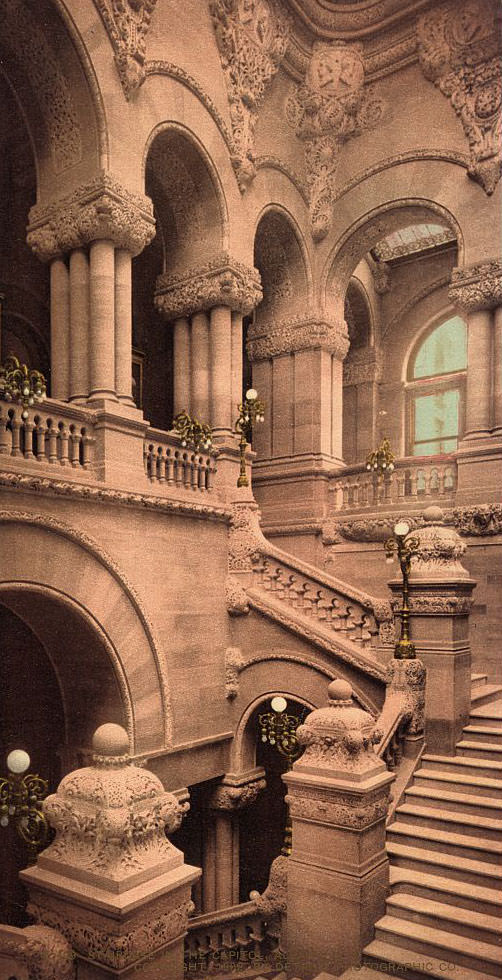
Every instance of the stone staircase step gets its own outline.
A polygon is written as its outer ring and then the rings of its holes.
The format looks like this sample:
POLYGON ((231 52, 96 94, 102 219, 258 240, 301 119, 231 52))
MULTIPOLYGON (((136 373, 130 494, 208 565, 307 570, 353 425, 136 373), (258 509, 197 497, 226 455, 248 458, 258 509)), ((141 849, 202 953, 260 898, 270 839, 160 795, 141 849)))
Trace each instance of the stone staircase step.
POLYGON ((479 758, 466 758, 459 756, 445 756, 439 755, 425 754, 421 757, 424 768, 438 770, 442 772, 469 774, 479 776, 483 778, 498 779, 502 780, 502 762, 479 758))
POLYGON ((363 963, 374 963, 376 967, 383 967, 388 964, 386 971, 387 976, 398 977, 404 980, 424 980, 424 978, 433 978, 433 980, 487 980, 485 972, 467 969, 460 970, 457 964, 451 964, 443 955, 439 958, 432 956, 410 955, 410 949, 396 947, 387 942, 374 940, 364 949, 363 958, 363 963))
POLYGON ((488 915, 464 908, 458 908, 450 904, 443 904, 436 901, 411 894, 401 893, 390 895, 386 902, 387 914, 437 928, 479 941, 501 946, 502 942, 502 920, 498 917, 488 915))
MULTIPOLYGON (((407 788, 405 792, 406 802, 417 802, 421 805, 435 808, 439 802, 443 811, 450 811, 461 814, 465 813, 474 816, 478 815, 485 818, 495 819, 502 816, 502 802, 494 798, 451 790, 447 782, 444 789, 432 789, 426 781, 424 785, 413 785, 407 788)), ((475 783, 472 788, 476 789, 475 783)))
MULTIPOLYGON (((361 966, 356 967, 351 967, 337 978, 337 980, 388 980, 389 976, 388 971, 383 972, 373 967, 361 966)), ((321 978, 316 977, 315 980, 323 980, 323 975, 321 975, 321 978)))
POLYGON ((472 758, 502 762, 502 744, 498 745, 477 741, 472 741, 465 738, 457 743, 456 748, 457 755, 464 758, 472 758))
POLYGON ((431 850, 449 854, 458 855, 459 857, 485 861, 498 865, 502 864, 502 840, 492 840, 455 833, 448 830, 440 830, 426 825, 420 826, 397 820, 387 828, 387 841, 393 841, 411 846, 422 845, 431 850))
POLYGON ((479 742, 485 744, 502 745, 502 725, 500 728, 471 724, 470 724, 463 729, 464 736, 471 742, 479 742))
POLYGON ((447 829, 455 833, 478 837, 481 832, 484 839, 500 841, 502 837, 502 819, 496 819, 458 812, 448 811, 427 806, 421 806, 406 801, 395 809, 396 818, 414 826, 422 826, 443 830, 447 829))
POLYGON ((426 785, 432 789, 443 789, 448 788, 459 794, 466 791, 471 795, 475 793, 484 797, 500 798, 501 785, 499 780, 482 778, 477 778, 469 774, 444 772, 440 770, 426 768, 422 768, 414 774, 415 785, 426 785))
POLYGON ((489 862, 462 857, 456 854, 433 850, 427 847, 415 847, 389 840, 386 847, 391 862, 399 866, 434 874, 438 874, 483 887, 501 888, 502 884, 502 874, 500 866, 489 862))
POLYGON ((449 961, 454 964, 471 970, 484 971, 486 975, 502 977, 502 963, 499 946, 477 941, 448 932, 391 916, 385 915, 375 925, 375 939, 409 950, 426 960, 429 955, 449 961))
POLYGON ((399 893, 403 892, 428 898, 443 904, 451 904, 458 908, 481 912, 491 916, 495 916, 502 919, 502 892, 492 888, 482 887, 448 877, 417 870, 390 865, 390 883, 393 893, 399 893))
POLYGON ((477 691, 471 695, 471 708, 477 708, 483 705, 491 704, 501 698, 502 694, 502 686, 489 684, 485 684, 477 691))

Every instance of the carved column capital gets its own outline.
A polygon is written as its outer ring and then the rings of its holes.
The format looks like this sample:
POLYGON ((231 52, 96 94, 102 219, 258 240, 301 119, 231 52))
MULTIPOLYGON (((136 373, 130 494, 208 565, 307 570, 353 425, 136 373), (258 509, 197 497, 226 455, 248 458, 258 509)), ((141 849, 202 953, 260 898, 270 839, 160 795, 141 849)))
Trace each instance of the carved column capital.
POLYGON ((486 309, 491 309, 502 305, 502 261, 497 258, 465 268, 455 267, 452 271, 451 284, 449 290, 449 298, 456 307, 466 313, 486 309))
POLYGON ((249 329, 247 349, 251 361, 260 361, 286 353, 290 353, 319 348, 329 351, 342 361, 349 348, 347 323, 333 320, 323 314, 309 315, 304 313, 272 322, 256 324, 249 329))
POLYGON ((205 266, 189 270, 181 275, 160 274, 156 282, 155 305, 170 321, 182 316, 187 316, 200 311, 207 311, 216 306, 224 306, 247 315, 261 301, 262 295, 260 275, 257 269, 245 265, 232 259, 228 254, 222 253, 208 262, 205 266))
POLYGON ((210 0, 209 6, 227 88, 234 144, 232 161, 242 193, 255 175, 254 152, 254 132, 259 110, 263 102, 266 89, 277 71, 287 49, 290 29, 290 18, 275 0, 210 0))
POLYGON ((47 205, 36 205, 30 209, 27 239, 28 244, 42 261, 46 261, 98 240, 107 239, 134 255, 139 254, 155 236, 155 224, 152 201, 147 197, 129 192, 109 175, 102 172, 88 183, 79 187, 70 194, 47 205))
POLYGON ((499 180, 502 166, 502 156, 500 142, 500 110, 502 99, 502 88, 500 76, 501 39, 496 0, 468 0, 460 5, 452 0, 447 3, 435 5, 418 19, 417 27, 419 60, 426 78, 432 81, 450 101, 462 124, 469 143, 471 161, 468 175, 481 184, 488 195, 493 192, 499 180))
POLYGON ((254 770, 252 774, 227 774, 219 785, 212 793, 209 800, 209 809, 233 813, 246 807, 255 802, 261 790, 265 788, 264 770, 254 770))

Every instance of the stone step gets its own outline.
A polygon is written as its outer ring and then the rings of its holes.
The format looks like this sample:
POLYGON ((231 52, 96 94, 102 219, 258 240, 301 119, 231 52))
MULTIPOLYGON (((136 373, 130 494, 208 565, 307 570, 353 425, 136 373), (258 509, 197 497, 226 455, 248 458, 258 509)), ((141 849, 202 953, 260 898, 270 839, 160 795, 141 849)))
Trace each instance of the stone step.
POLYGON ((424 768, 438 770, 442 772, 457 773, 479 776, 483 778, 496 779, 502 780, 502 762, 479 758, 465 758, 457 756, 447 756, 439 755, 425 754, 421 757, 424 768))
POLYGON ((463 736, 471 742, 479 742, 486 744, 502 745, 502 724, 500 728, 481 725, 470 724, 463 729, 463 736))
POLYGON ((474 794, 475 784, 471 793, 450 790, 448 782, 445 789, 432 789, 426 781, 423 785, 411 785, 405 792, 406 802, 416 802, 420 805, 435 808, 439 803, 444 811, 474 816, 478 815, 485 818, 496 819, 502 817, 502 804, 500 800, 474 794))
MULTIPOLYGON (((387 970, 383 972, 374 967, 362 966, 352 967, 339 976, 336 980, 389 980, 389 974, 387 970)), ((320 980, 330 975, 321 975, 321 977, 316 977, 315 980, 320 980)))
POLYGON ((502 693, 502 686, 489 684, 484 684, 480 689, 473 694, 471 694, 471 708, 477 708, 483 705, 491 704, 501 699, 502 693))
POLYGON ((474 758, 502 762, 502 743, 499 745, 479 741, 472 741, 467 738, 464 738, 456 744, 456 749, 457 755, 466 758, 474 758))
POLYGON ((447 932, 452 932, 482 942, 498 945, 502 944, 502 920, 498 917, 442 903, 426 898, 401 892, 393 894, 387 899, 386 906, 387 914, 412 921, 422 923, 427 926, 436 927, 447 932))
POLYGON ((469 718, 469 723, 472 724, 500 729, 502 728, 502 700, 497 702, 478 707, 471 707, 469 718))
POLYGON ((426 786, 430 789, 448 789, 459 794, 464 793, 481 796, 487 798, 500 798, 501 787, 499 780, 476 777, 468 774, 444 772, 436 769, 422 768, 415 773, 414 784, 426 786))
POLYGON ((488 682, 488 675, 481 673, 477 673, 475 674, 471 674, 471 695, 477 692, 485 686, 488 682))
POLYGON ((500 888, 502 884, 502 874, 500 866, 490 862, 461 857, 457 855, 435 850, 425 847, 416 847, 388 840, 386 848, 390 860, 398 866, 429 873, 441 875, 482 887, 500 888))
POLYGON ((502 840, 502 819, 494 819, 465 813, 448 811, 441 809, 436 809, 432 806, 422 806, 409 802, 405 802, 395 809, 396 818, 414 826, 430 827, 439 830, 448 830, 468 836, 483 837, 488 840, 497 841, 502 840))
POLYGON ((502 963, 499 946, 478 941, 418 923, 408 921, 392 916, 386 915, 375 924, 375 938, 411 951, 426 960, 430 955, 438 959, 442 958, 461 967, 480 972, 484 971, 485 975, 502 977, 502 963))
POLYGON ((402 980, 424 980, 429 977, 435 980, 487 980, 486 973, 468 969, 460 971, 458 965, 449 962, 448 958, 416 955, 410 956, 410 949, 400 948, 386 942, 374 940, 363 951, 363 963, 374 964, 376 968, 385 967, 387 976, 402 978, 402 980))
POLYGON ((417 870, 391 865, 389 871, 390 883, 393 893, 399 893, 403 892, 428 898, 443 904, 451 904, 455 906, 497 917, 502 919, 502 892, 492 888, 476 886, 469 882, 465 882, 448 877, 417 870))
POLYGON ((420 826, 397 820, 387 828, 387 841, 393 841, 411 846, 423 846, 433 851, 492 863, 497 866, 502 864, 502 840, 494 840, 460 834, 447 830, 442 830, 426 825, 420 826))

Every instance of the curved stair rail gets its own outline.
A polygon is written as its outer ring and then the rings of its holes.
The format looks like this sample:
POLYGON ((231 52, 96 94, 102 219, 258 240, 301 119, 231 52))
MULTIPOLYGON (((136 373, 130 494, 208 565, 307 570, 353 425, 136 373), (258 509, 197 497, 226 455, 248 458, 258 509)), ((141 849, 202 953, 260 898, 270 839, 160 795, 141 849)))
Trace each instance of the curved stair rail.
POLYGON ((274 920, 258 911, 255 902, 249 902, 193 917, 188 921, 188 931, 185 940, 185 978, 209 975, 213 978, 232 976, 236 978, 258 974, 260 970, 280 969, 283 964, 280 960, 279 940, 274 929, 274 920))

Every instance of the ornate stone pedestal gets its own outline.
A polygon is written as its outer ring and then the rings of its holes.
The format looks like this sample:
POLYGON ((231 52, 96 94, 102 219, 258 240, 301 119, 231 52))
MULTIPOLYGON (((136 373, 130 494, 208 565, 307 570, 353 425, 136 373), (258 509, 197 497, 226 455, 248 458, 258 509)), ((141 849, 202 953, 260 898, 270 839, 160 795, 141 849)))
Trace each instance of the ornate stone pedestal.
POLYGON ((388 861, 385 850, 385 820, 389 803, 389 788, 393 778, 374 752, 375 731, 372 717, 352 702, 352 690, 347 682, 339 680, 330 683, 328 707, 312 712, 297 733, 298 740, 306 746, 305 753, 285 776, 293 828, 293 847, 288 862, 287 933, 288 975, 310 980, 323 970, 339 973, 361 962, 361 950, 371 938, 374 922, 383 914, 388 887, 388 861))
POLYGON ((141 976, 142 980, 183 980, 183 941, 189 915, 193 908, 190 896, 191 885, 200 875, 199 869, 184 864, 182 854, 166 839, 165 830, 174 831, 181 822, 182 808, 173 794, 164 792, 159 779, 150 772, 129 764, 127 733, 118 725, 103 725, 95 734, 93 740, 93 766, 72 773, 64 778, 57 792, 45 801, 44 810, 56 833, 55 841, 40 855, 36 866, 20 873, 30 896, 29 912, 40 922, 58 929, 69 941, 76 955, 78 980, 107 980, 141 976))

